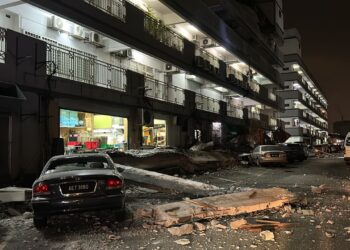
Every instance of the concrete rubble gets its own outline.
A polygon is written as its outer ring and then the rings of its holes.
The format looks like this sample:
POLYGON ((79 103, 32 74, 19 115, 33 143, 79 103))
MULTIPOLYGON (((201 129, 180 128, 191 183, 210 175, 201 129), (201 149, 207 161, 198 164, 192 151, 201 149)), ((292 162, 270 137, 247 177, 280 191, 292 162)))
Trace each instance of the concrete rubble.
POLYGON ((277 188, 272 188, 270 189, 256 189, 251 191, 229 194, 208 197, 165 204, 159 205, 149 209, 142 209, 143 212, 138 212, 138 215, 143 214, 151 215, 151 219, 154 224, 160 225, 168 227, 179 224, 183 224, 194 221, 204 219, 211 219, 223 217, 250 213, 253 212, 283 207, 283 205, 295 202, 297 199, 294 194, 285 189, 277 188), (252 193, 255 193, 254 197, 250 198, 252 193), (149 212, 144 212, 145 210, 149 212))

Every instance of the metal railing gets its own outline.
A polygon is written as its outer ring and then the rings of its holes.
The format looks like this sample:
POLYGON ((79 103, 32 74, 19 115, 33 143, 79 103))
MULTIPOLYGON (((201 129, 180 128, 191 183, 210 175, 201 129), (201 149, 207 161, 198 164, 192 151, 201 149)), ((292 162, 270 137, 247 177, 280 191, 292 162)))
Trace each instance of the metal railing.
POLYGON ((47 74, 51 74, 55 76, 85 83, 118 90, 121 91, 125 91, 127 82, 125 69, 116 66, 99 60, 94 57, 65 48, 60 47, 53 45, 47 44, 47 74))
POLYGON ((87 3, 102 11, 107 13, 112 16, 117 18, 122 21, 125 22, 126 17, 126 13, 125 0, 83 0, 87 3))
POLYGON ((247 114, 248 119, 251 119, 260 120, 260 113, 256 112, 251 112, 253 111, 249 110, 248 109, 247 114))
POLYGON ((219 100, 216 100, 212 98, 196 93, 195 101, 197 109, 214 113, 219 113, 220 111, 220 104, 219 100))
POLYGON ((184 105, 185 97, 185 95, 184 90, 178 87, 171 85, 169 85, 163 82, 153 79, 145 77, 145 96, 155 99, 163 101, 180 105, 184 105))
POLYGON ((147 33, 151 35, 151 36, 165 45, 178 51, 183 52, 184 46, 184 38, 171 29, 165 25, 163 23, 161 20, 158 20, 145 13, 144 24, 144 28, 147 33))
POLYGON ((0 63, 5 63, 6 51, 6 29, 0 27, 0 63))
POLYGON ((259 94, 260 92, 260 86, 255 80, 251 80, 247 82, 249 83, 248 84, 251 90, 256 93, 259 94))
POLYGON ((277 119, 273 118, 270 118, 269 121, 269 125, 273 127, 279 126, 278 125, 277 119))
POLYGON ((243 111, 242 107, 234 106, 231 105, 227 106, 227 114, 229 117, 240 118, 238 119, 243 119, 243 111))

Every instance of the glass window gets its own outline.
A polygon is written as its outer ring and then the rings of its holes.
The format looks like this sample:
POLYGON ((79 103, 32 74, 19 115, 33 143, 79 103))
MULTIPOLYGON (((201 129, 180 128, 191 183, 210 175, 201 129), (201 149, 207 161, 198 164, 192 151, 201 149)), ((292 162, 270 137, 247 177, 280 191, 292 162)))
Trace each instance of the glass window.
POLYGON ((167 130, 166 121, 164 120, 154 119, 154 123, 153 126, 143 126, 142 130, 143 138, 143 146, 161 147, 165 147, 167 144, 167 130))

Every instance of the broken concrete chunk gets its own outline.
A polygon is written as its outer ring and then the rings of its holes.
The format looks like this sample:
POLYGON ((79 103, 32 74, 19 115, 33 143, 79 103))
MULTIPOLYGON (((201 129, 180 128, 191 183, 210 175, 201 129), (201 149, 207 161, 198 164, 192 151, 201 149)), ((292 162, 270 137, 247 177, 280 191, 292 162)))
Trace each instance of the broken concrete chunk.
POLYGON ((20 216, 21 214, 19 211, 11 207, 10 206, 7 210, 8 214, 12 216, 20 216))
POLYGON ((323 193, 323 191, 324 193, 326 189, 326 185, 322 184, 324 185, 317 186, 319 187, 313 186, 311 186, 311 189, 312 193, 319 194, 323 193))
POLYGON ((334 223, 334 221, 330 220, 329 221, 328 219, 327 224, 329 224, 333 225, 334 223))
POLYGON ((238 229, 243 225, 247 224, 247 221, 245 219, 241 219, 239 220, 231 221, 230 224, 231 229, 235 230, 238 229))
POLYGON ((194 224, 194 228, 198 231, 205 231, 206 230, 206 226, 205 225, 201 223, 195 222, 194 224))
POLYGON ((34 215, 30 212, 24 212, 22 216, 23 216, 24 219, 31 219, 33 216, 34 215))
POLYGON ((288 190, 279 188, 272 188, 268 189, 256 189, 256 196, 249 200, 249 195, 252 191, 221 195, 208 197, 186 201, 182 201, 159 205, 153 208, 152 216, 153 218, 153 223, 167 227, 168 227, 178 224, 183 224, 195 221, 196 220, 220 218, 226 216, 231 216, 276 208, 283 207, 285 204, 295 202, 296 198, 294 194, 290 193, 288 190))
POLYGON ((179 245, 184 245, 182 246, 186 245, 189 245, 190 243, 191 242, 187 239, 181 239, 174 241, 174 242, 179 245))
POLYGON ((336 235, 332 232, 325 232, 326 237, 330 238, 334 238, 335 236, 336 235))
POLYGON ((268 241, 274 241, 274 233, 268 230, 260 232, 260 236, 263 240, 268 241))
POLYGON ((223 229, 227 229, 227 226, 221 224, 217 224, 216 226, 215 224, 215 228, 221 229, 225 230, 223 229))
POLYGON ((313 210, 301 210, 301 213, 305 216, 314 216, 315 215, 313 210))
POLYGON ((192 234, 193 230, 193 225, 191 224, 186 224, 179 227, 176 227, 168 228, 168 231, 174 236, 180 236, 192 234))

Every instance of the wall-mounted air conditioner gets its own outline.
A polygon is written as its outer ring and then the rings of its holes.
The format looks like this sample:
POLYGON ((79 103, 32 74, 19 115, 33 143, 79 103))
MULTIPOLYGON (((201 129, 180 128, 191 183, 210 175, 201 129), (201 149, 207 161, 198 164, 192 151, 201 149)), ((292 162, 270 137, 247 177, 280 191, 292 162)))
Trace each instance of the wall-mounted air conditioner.
POLYGON ((99 34, 95 32, 91 32, 89 33, 88 42, 96 46, 97 47, 104 47, 104 44, 102 40, 102 36, 99 34))
POLYGON ((167 64, 169 63, 165 64, 165 72, 179 72, 180 70, 176 67, 171 64, 167 64))
POLYGON ((64 29, 64 23, 65 21, 61 18, 56 16, 52 16, 50 21, 49 22, 49 27, 56 30, 63 31, 64 29))
POLYGON ((213 47, 217 46, 214 40, 209 38, 205 38, 200 41, 200 46, 203 47, 213 47))
POLYGON ((129 59, 133 58, 132 49, 124 49, 126 50, 122 50, 112 51, 111 53, 116 56, 118 57, 125 58, 131 58, 129 59))
POLYGON ((71 36, 72 36, 78 39, 85 39, 85 32, 83 27, 78 25, 74 25, 73 30, 71 36))

